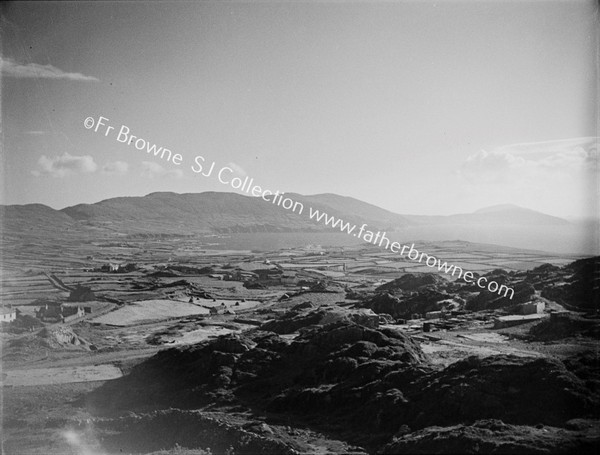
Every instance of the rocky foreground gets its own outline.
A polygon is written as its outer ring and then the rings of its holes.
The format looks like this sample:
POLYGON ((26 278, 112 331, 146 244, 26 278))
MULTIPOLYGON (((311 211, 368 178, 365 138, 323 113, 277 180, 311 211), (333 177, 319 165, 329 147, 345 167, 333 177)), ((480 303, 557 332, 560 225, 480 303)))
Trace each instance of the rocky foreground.
POLYGON ((371 320, 337 308, 330 317, 334 323, 314 324, 327 310, 306 306, 284 314, 278 325, 272 322, 241 334, 231 334, 191 346, 166 349, 135 368, 125 377, 107 383, 87 398, 98 418, 96 427, 105 433, 103 445, 111 450, 148 452, 176 443, 185 448, 210 448, 213 453, 297 453, 317 451, 308 434, 326 435, 328 453, 596 453, 600 447, 600 370, 595 352, 581 353, 565 360, 498 355, 481 358, 472 356, 443 368, 432 364, 413 338, 390 328, 370 327, 371 320), (302 318, 311 321, 295 338, 265 330, 285 328, 285 321, 302 318))

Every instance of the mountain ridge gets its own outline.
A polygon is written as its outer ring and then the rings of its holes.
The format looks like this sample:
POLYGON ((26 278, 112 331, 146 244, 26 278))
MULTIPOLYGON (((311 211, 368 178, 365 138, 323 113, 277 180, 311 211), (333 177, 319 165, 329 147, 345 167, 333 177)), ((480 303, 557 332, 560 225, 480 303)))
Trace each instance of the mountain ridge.
POLYGON ((570 224, 566 220, 514 205, 501 205, 482 208, 472 213, 443 216, 411 215, 398 214, 355 198, 329 193, 306 195, 286 192, 286 197, 303 204, 304 210, 302 214, 295 213, 261 199, 229 192, 178 193, 172 192, 155 192, 142 196, 125 196, 107 199, 91 204, 78 204, 57 210, 42 204, 0 205, 0 215, 4 229, 10 231, 20 231, 42 228, 47 230, 58 229, 79 229, 90 227, 128 234, 154 232, 179 233, 286 232, 297 231, 335 231, 323 223, 309 219, 309 207, 354 224, 365 223, 373 228, 390 231, 412 226, 473 225, 491 226, 496 225, 555 225, 570 224))

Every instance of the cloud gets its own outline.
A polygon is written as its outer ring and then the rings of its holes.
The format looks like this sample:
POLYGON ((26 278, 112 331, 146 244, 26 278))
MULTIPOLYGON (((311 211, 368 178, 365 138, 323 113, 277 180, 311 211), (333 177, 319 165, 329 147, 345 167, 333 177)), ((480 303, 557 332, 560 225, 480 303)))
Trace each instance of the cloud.
POLYGON ((103 174, 114 175, 123 175, 128 172, 129 166, 127 162, 119 161, 109 162, 104 165, 101 170, 103 174))
POLYGON ((78 81, 92 81, 96 82, 100 81, 96 77, 88 76, 78 73, 66 72, 51 65, 43 65, 35 63, 20 64, 9 58, 0 58, 0 66, 2 74, 7 77, 22 78, 35 78, 78 81))
POLYGON ((514 203, 561 216, 587 216, 597 211, 598 196, 597 192, 598 178, 598 137, 587 137, 543 142, 512 144, 496 148, 490 151, 482 150, 467 157, 458 171, 461 186, 460 191, 461 197, 481 206, 502 203, 514 203))
POLYGON ((512 152, 522 154, 527 154, 552 153, 557 154, 570 151, 577 147, 589 148, 593 148, 597 145, 598 137, 581 137, 579 138, 573 138, 558 140, 538 142, 533 142, 513 144, 504 146, 498 148, 498 151, 509 153, 512 152))
POLYGON ((35 130, 37 131, 28 131, 23 134, 27 135, 31 135, 36 136, 47 134, 46 133, 45 131, 41 131, 35 130))
POLYGON ((229 162, 227 165, 227 167, 231 168, 234 172, 234 173, 238 174, 242 177, 243 177, 247 176, 247 172, 240 166, 233 162, 229 162))
POLYGON ((38 169, 32 171, 32 174, 36 176, 49 175, 57 178, 78 173, 93 173, 99 168, 90 155, 80 156, 74 156, 66 152, 62 155, 49 158, 44 155, 41 156, 38 161, 38 169))
POLYGON ((555 141, 514 144, 500 147, 488 152, 483 150, 468 157, 463 164, 459 172, 465 179, 474 184, 497 184, 514 183, 529 179, 567 178, 572 179, 581 174, 589 174, 597 171, 598 161, 597 138, 577 138, 555 141))
POLYGON ((165 168, 156 162, 144 161, 142 163, 142 176, 149 178, 155 178, 170 177, 181 178, 183 175, 183 171, 180 169, 173 169, 169 170, 165 168))

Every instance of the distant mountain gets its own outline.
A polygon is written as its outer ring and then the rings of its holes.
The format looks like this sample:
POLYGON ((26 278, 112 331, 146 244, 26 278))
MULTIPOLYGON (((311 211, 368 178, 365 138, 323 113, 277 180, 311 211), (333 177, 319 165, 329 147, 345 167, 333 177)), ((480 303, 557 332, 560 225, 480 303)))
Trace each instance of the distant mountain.
POLYGON ((281 232, 306 229, 311 227, 306 217, 300 216, 257 198, 242 196, 234 193, 214 192, 180 194, 165 192, 153 193, 143 197, 126 197, 109 199, 93 204, 82 204, 66 208, 61 211, 79 222, 125 233, 138 233, 149 232, 172 233, 245 232, 281 232))
POLYGON ((473 213, 444 216, 405 216, 408 220, 414 223, 422 225, 471 225, 494 226, 539 226, 570 225, 569 221, 529 209, 510 204, 504 204, 487 207, 478 210, 473 213))
POLYGON ((532 210, 528 209, 512 204, 499 204, 491 206, 482 208, 475 211, 474 213, 494 213, 511 211, 524 212, 535 212, 532 210))
POLYGON ((371 225, 375 225, 382 229, 390 227, 400 227, 407 226, 412 224, 406 217, 354 198, 330 193, 326 193, 309 196, 294 195, 307 202, 315 208, 318 204, 335 209, 339 214, 344 214, 347 219, 348 214, 356 216, 363 220, 370 222, 371 225))
POLYGON ((428 216, 400 215, 356 199, 328 193, 306 196, 290 193, 285 196, 304 205, 304 212, 300 215, 258 198, 248 197, 233 193, 213 192, 179 194, 169 192, 159 192, 140 197, 122 197, 109 199, 93 204, 81 204, 58 210, 39 204, 0 206, 0 214, 3 230, 16 236, 33 230, 46 232, 83 231, 109 234, 114 233, 126 234, 149 233, 173 234, 260 232, 322 231, 331 232, 332 228, 311 220, 309 216, 309 207, 354 224, 367 223, 371 229, 391 231, 408 227, 457 225, 482 226, 512 226, 516 225, 539 226, 569 224, 565 220, 527 209, 511 205, 497 206, 481 209, 474 213, 445 216, 428 216))
POLYGON ((320 211, 352 223, 363 223, 393 229, 399 225, 406 224, 402 217, 358 200, 334 195, 305 196, 286 192, 286 197, 303 205, 303 213, 299 214, 258 198, 243 196, 235 193, 213 192, 180 194, 165 192, 153 193, 143 197, 128 197, 108 199, 94 204, 81 204, 63 209, 62 212, 81 223, 125 233, 151 232, 172 233, 192 233, 215 232, 223 233, 252 232, 326 231, 330 229, 323 224, 312 221, 309 216, 309 208, 320 211))

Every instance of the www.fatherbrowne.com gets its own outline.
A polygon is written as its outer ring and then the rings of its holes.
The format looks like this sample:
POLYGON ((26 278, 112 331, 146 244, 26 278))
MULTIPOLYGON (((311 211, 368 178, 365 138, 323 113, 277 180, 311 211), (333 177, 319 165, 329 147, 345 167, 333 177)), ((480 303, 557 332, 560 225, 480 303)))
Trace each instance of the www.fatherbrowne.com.
POLYGON ((458 279, 462 279, 469 284, 476 283, 478 287, 488 290, 493 293, 497 293, 505 297, 510 294, 509 299, 512 299, 514 295, 514 289, 501 285, 495 281, 488 281, 487 277, 481 276, 476 278, 473 272, 468 271, 464 272, 462 268, 458 266, 444 262, 434 256, 421 252, 414 248, 414 244, 409 245, 402 245, 398 242, 392 241, 386 236, 386 232, 377 231, 376 233, 366 229, 367 225, 363 223, 356 233, 355 230, 357 226, 309 207, 309 217, 313 220, 324 223, 327 226, 334 228, 338 227, 341 232, 345 232, 374 245, 388 249, 394 253, 398 253, 402 256, 406 255, 409 259, 420 263, 424 261, 427 266, 431 268, 437 268, 437 270, 453 276, 456 274, 458 279))

